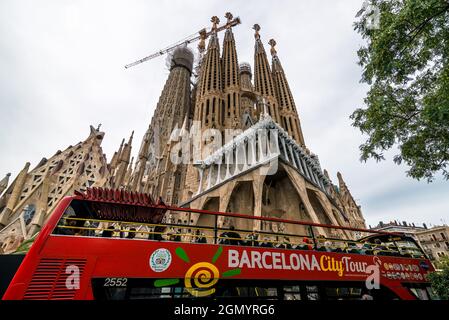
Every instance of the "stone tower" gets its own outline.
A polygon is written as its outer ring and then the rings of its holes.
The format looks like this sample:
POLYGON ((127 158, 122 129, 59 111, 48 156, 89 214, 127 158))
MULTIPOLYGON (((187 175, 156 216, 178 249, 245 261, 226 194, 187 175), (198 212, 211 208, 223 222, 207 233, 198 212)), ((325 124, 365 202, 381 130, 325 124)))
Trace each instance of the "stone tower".
POLYGON ((299 118, 291 91, 285 74, 275 48, 276 42, 273 38, 269 42, 271 47, 273 80, 275 85, 276 97, 279 105, 280 115, 280 123, 290 136, 294 138, 301 146, 305 146, 304 139, 301 128, 299 118))
POLYGON ((212 31, 207 48, 207 52, 203 58, 201 64, 200 76, 196 91, 196 105, 194 111, 194 120, 200 122, 202 129, 212 128, 217 129, 221 129, 223 126, 224 116, 222 111, 224 105, 222 87, 223 77, 222 62, 221 64, 219 41, 216 31, 219 20, 215 15, 211 20, 213 24, 212 31))
POLYGON ((259 32, 261 28, 258 24, 254 24, 255 36, 254 67, 254 83, 255 91, 257 95, 267 100, 267 105, 268 115, 273 118, 275 122, 282 125, 280 115, 279 104, 277 103, 276 94, 273 77, 264 47, 260 38, 259 32))
MULTIPOLYGON (((164 111, 160 108, 161 101, 166 94, 168 79, 148 132, 143 139, 139 162, 145 162, 149 173, 144 184, 152 186, 146 189, 155 197, 161 196, 166 202, 193 208, 229 212, 236 212, 258 216, 275 216, 281 218, 347 226, 364 227, 364 218, 339 174, 340 187, 333 186, 326 172, 322 170, 318 157, 306 147, 297 108, 285 73, 275 48, 276 43, 273 39, 269 41, 272 62, 270 66, 260 35, 260 26, 255 24, 254 71, 254 80, 251 67, 248 63, 239 63, 236 44, 232 28, 228 24, 233 15, 227 13, 221 52, 218 32, 219 18, 215 15, 211 20, 212 24, 206 49, 203 35, 199 48, 205 54, 200 56, 197 81, 193 83, 190 110, 191 122, 185 117, 182 128, 178 129, 171 120, 157 123, 164 111), (188 163, 173 164, 169 157, 186 150, 180 148, 179 143, 184 137, 189 141, 188 163), (159 157, 149 151, 158 130, 172 130, 170 137, 161 133, 163 150, 159 157), (234 130, 234 135, 230 139, 226 139, 226 130, 234 130), (221 144, 208 149, 211 144, 216 144, 218 139, 221 144), (194 151, 200 149, 199 157, 194 151), (193 137, 199 137, 195 143, 193 137)), ((182 216, 177 218, 183 221, 189 219, 201 225, 211 224, 207 216, 196 215, 182 216)), ((220 226, 232 224, 242 227, 272 229, 277 227, 266 225, 242 226, 236 221, 219 221, 220 226)), ((186 97, 183 90, 178 87, 170 91, 171 99, 177 99, 181 96, 186 97)), ((332 236, 342 237, 349 236, 348 232, 338 232, 332 236)), ((139 180, 139 168, 145 165, 139 165, 133 175, 139 180)), ((181 104, 176 106, 174 110, 182 110, 185 106, 181 104)), ((291 232, 304 232, 298 229, 291 232)), ((329 231, 321 230, 324 235, 329 231)))
POLYGON ((160 196, 166 201, 177 204, 180 190, 184 179, 186 168, 182 163, 175 164, 172 160, 170 153, 173 144, 177 142, 180 130, 188 126, 191 102, 191 86, 190 81, 193 65, 193 54, 188 48, 182 47, 175 50, 171 58, 170 72, 165 84, 150 125, 141 144, 135 169, 131 179, 131 190, 147 192, 160 196))
MULTIPOLYGON (((238 59, 237 54, 233 32, 231 27, 228 26, 224 35, 222 59, 221 57, 223 73, 223 79, 222 83, 224 102, 224 110, 222 110, 223 116, 223 128, 229 128, 240 127, 240 120, 241 116, 240 109, 240 80, 238 59)), ((227 12, 226 17, 229 23, 233 18, 232 14, 228 13, 227 12)))

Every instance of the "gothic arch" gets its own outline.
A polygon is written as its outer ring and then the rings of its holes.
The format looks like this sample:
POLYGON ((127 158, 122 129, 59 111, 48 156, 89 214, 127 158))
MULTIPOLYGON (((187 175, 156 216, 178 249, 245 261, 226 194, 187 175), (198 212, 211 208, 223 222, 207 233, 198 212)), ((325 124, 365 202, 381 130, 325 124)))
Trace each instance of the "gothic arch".
MULTIPOLYGON (((285 170, 280 170, 274 175, 266 176, 263 184, 262 195, 262 216, 267 216, 291 220, 312 222, 313 221, 303 200, 296 190, 285 170)), ((285 232, 293 234, 303 235, 307 235, 308 233, 307 227, 298 225, 285 225, 285 232)), ((273 224, 265 225, 263 229, 270 231, 279 229, 278 226, 274 226, 273 224)))
MULTIPOLYGON (((215 217, 212 215, 205 214, 201 214, 198 219, 196 225, 198 227, 214 227, 215 223, 215 217)), ((208 199, 207 199, 203 206, 202 210, 215 211, 219 211, 219 197, 212 197, 208 199)), ((212 230, 202 230, 206 236, 208 243, 213 243, 213 239, 214 233, 212 230)))
POLYGON ((331 219, 326 211, 324 206, 321 202, 315 191, 308 188, 305 190, 307 191, 307 195, 312 206, 314 211, 319 219, 319 223, 326 224, 333 224, 331 219))
MULTIPOLYGON (((254 211, 255 199, 252 181, 242 181, 237 183, 233 189, 226 208, 226 212, 242 213, 243 214, 254 215, 254 211)), ((233 218, 232 220, 224 221, 224 226, 226 227, 232 225, 237 229, 253 230, 253 221, 246 219, 237 219, 233 218)))

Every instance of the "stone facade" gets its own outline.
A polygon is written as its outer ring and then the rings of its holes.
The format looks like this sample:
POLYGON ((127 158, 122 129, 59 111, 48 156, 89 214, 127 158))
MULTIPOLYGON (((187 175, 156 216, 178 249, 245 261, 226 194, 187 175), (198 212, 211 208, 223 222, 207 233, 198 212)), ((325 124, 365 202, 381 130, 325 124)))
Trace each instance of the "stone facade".
POLYGON ((401 223, 394 221, 387 223, 381 222, 371 230, 403 233, 404 234, 411 237, 416 240, 424 251, 433 262, 437 262, 444 257, 449 257, 449 228, 447 225, 435 226, 428 228, 424 222, 423 226, 416 225, 413 223, 408 223, 404 221, 401 223))
POLYGON ((66 196, 73 194, 75 190, 84 191, 87 187, 114 186, 119 179, 121 183, 127 184, 126 176, 131 149, 130 142, 121 145, 119 151, 115 153, 110 163, 108 163, 100 145, 105 133, 91 126, 89 136, 85 140, 67 148, 63 151, 58 150, 55 155, 48 159, 44 158, 30 171, 30 163, 26 163, 24 167, 8 187, 8 176, 0 182, 4 194, 0 194, 0 253, 10 253, 15 251, 23 241, 33 238, 47 220, 61 199, 66 196))
POLYGON ((434 262, 439 260, 445 257, 449 257, 449 228, 446 224, 442 226, 437 226, 424 230, 415 233, 416 236, 425 252, 430 258, 434 262))
POLYGON ((414 239, 418 242, 420 242, 416 234, 421 231, 427 230, 427 226, 425 223, 421 226, 414 223, 407 223, 405 220, 401 223, 397 221, 393 221, 387 222, 380 221, 378 225, 373 228, 369 226, 370 229, 378 231, 394 232, 401 233, 414 239))
MULTIPOLYGON (((272 62, 270 66, 260 35, 260 26, 255 24, 254 81, 251 66, 247 63, 239 64, 237 50, 232 28, 228 26, 225 30, 220 55, 220 41, 216 31, 219 23, 218 17, 213 17, 210 37, 206 49, 203 41, 199 46, 202 53, 197 68, 198 74, 189 90, 191 98, 190 108, 184 119, 181 129, 172 126, 172 134, 169 140, 162 136, 157 143, 154 139, 151 143, 165 146, 161 156, 156 157, 150 152, 141 154, 139 158, 144 159, 149 157, 155 159, 146 163, 146 190, 156 197, 161 196, 168 203, 194 208, 234 212, 257 216, 269 216, 362 228, 366 227, 360 208, 356 203, 340 173, 338 173, 338 186, 333 185, 326 171, 322 170, 318 157, 311 152, 305 144, 299 114, 283 68, 276 50, 274 40, 270 39, 272 62), (182 151, 180 141, 185 137, 191 140, 200 135, 199 142, 190 141, 188 162, 168 165, 170 157, 182 151), (218 140, 222 142, 214 148, 208 147, 218 140), (195 150, 199 150, 200 157, 194 157, 195 150), (271 131, 277 137, 270 138, 271 131)), ((190 221, 204 225, 206 216, 171 216, 174 221, 190 221)), ((185 101, 187 88, 183 87, 170 92, 172 99, 185 101)), ((219 225, 232 225, 239 227, 237 222, 220 220, 219 225)), ((187 108, 181 104, 175 106, 173 112, 183 112, 187 108)), ((157 107, 167 99, 165 86, 157 107)), ((152 123, 157 119, 164 119, 163 115, 156 109, 152 123)), ((341 237, 353 235, 336 232, 335 236, 341 237)), ((251 227, 273 229, 273 226, 253 226, 251 227)), ((229 22, 232 17, 229 13, 225 16, 229 22)), ((175 69, 171 69, 168 84, 175 69)), ((324 234, 329 234, 327 230, 319 230, 324 234)), ((142 145, 148 140, 145 136, 142 145)))
MULTIPOLYGON (((206 51, 204 32, 201 37, 199 63, 193 68, 193 53, 187 47, 179 47, 172 53, 170 71, 149 126, 142 140, 135 164, 131 158, 132 134, 127 143, 123 142, 108 164, 100 146, 104 133, 92 127, 89 136, 86 140, 57 153, 49 159, 44 159, 31 171, 29 162, 8 187, 9 175, 0 181, 0 241, 4 252, 12 252, 25 240, 35 236, 60 200, 65 196, 88 187, 124 188, 130 191, 150 193, 155 198, 161 197, 166 203, 194 208, 234 212, 257 216, 272 216, 280 218, 363 228, 365 224, 360 208, 354 200, 340 173, 338 173, 338 186, 332 184, 327 172, 322 170, 318 157, 306 146, 301 126, 300 117, 273 39, 269 40, 272 62, 270 66, 260 35, 260 26, 255 24, 254 80, 250 64, 239 62, 233 31, 229 23, 234 18, 228 12, 222 53, 217 30, 220 20, 214 15, 206 51), (187 151, 181 142, 194 140, 199 137, 199 142, 189 143, 187 151), (172 161, 177 156, 182 156, 184 161, 172 161), (197 72, 192 78, 192 70, 197 72), (207 136, 211 132, 216 135, 207 136)), ((220 226, 232 225, 250 229, 277 230, 278 226, 251 224, 229 220, 219 220, 220 226)), ((201 225, 212 223, 206 216, 169 216, 173 219, 190 220, 201 225)), ((340 231, 330 234, 328 230, 319 229, 320 234, 338 237, 351 237, 356 235, 340 231)), ((286 231, 300 234, 306 232, 302 226, 286 231)))

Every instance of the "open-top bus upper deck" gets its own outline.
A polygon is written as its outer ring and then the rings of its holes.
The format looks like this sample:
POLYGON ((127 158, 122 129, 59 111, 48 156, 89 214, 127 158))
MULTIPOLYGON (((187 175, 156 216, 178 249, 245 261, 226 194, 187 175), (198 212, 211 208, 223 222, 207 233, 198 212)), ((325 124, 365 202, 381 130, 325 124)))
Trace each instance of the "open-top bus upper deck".
POLYGON ((260 299, 314 300, 319 299, 359 299, 366 290, 366 283, 380 282, 369 293, 377 299, 403 299, 432 298, 432 293, 426 280, 427 273, 433 271, 433 267, 421 249, 413 239, 400 234, 290 220, 233 213, 214 212, 167 206, 160 201, 156 203, 147 195, 102 189, 89 189, 87 193, 64 198, 41 231, 2 299, 145 299, 167 297, 175 298, 210 297, 214 298, 237 297, 250 297, 260 299), (269 224, 283 225, 277 232, 265 227, 269 224), (169 219, 175 213, 181 213, 185 219, 169 219), (358 240, 347 238, 356 233, 358 240), (234 222, 226 225, 223 218, 234 222), (250 226, 250 228, 235 228, 235 226, 250 226), (209 219, 197 219, 207 215, 209 219))

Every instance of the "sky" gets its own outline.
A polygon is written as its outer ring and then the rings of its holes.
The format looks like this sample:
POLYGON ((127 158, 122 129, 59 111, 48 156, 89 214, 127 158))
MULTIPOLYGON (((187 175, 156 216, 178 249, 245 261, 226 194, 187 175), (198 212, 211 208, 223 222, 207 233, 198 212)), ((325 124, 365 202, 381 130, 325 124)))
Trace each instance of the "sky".
POLYGON ((361 207, 368 225, 396 220, 431 225, 449 223, 449 183, 439 175, 433 184, 414 180, 406 176, 407 166, 394 164, 392 159, 397 150, 386 152, 386 161, 378 163, 372 160, 362 164, 358 147, 366 138, 351 123, 349 116, 356 108, 363 107, 363 100, 368 88, 360 82, 362 69, 357 64, 356 51, 364 42, 353 29, 356 14, 363 2, 359 0, 307 0, 209 1, 77 0, 1 0, 0 6, 0 179, 7 173, 17 174, 28 160, 34 167, 42 157, 51 157, 56 152, 85 139, 89 133, 89 126, 102 124, 101 128, 106 134, 102 146, 109 160, 123 139, 135 130, 133 154, 137 153, 144 133, 148 126, 168 73, 164 57, 160 57, 126 70, 125 65, 178 41, 210 25, 210 17, 216 15, 225 22, 224 14, 228 11, 241 18, 242 24, 234 28, 239 62, 253 63, 254 40, 252 26, 257 22, 261 27, 261 38, 268 53, 268 39, 275 38, 277 51, 287 76, 298 110, 306 143, 310 150, 319 156, 321 166, 329 171, 332 181, 337 184, 336 172, 341 172, 355 199, 361 207))

